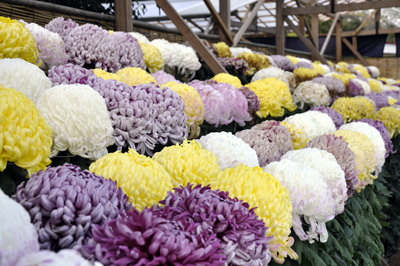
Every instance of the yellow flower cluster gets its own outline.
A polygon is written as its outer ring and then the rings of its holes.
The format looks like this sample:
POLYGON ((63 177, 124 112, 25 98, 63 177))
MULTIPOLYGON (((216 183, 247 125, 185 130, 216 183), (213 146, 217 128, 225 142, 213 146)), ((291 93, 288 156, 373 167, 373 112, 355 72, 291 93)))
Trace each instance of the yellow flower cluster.
POLYGON ((203 123, 205 116, 204 106, 200 94, 196 90, 196 89, 186 84, 176 83, 171 81, 162 85, 161 88, 169 87, 172 90, 179 94, 185 105, 185 110, 184 110, 186 117, 186 123, 188 126, 189 139, 196 138, 200 133, 200 125, 203 123))
POLYGON ((298 85, 302 82, 311 80, 316 77, 318 76, 318 72, 315 70, 302 67, 300 68, 294 69, 293 73, 294 73, 296 80, 297 85, 298 85))
POLYGON ((21 22, 0 16, 0 59, 9 58, 19 58, 23 59, 28 62, 39 65, 43 65, 41 61, 37 62, 38 61, 39 53, 34 39, 29 30, 25 28, 25 24, 21 22))
POLYGON ((106 155, 90 165, 89 171, 117 182, 117 188, 121 187, 123 191, 129 198, 130 202, 137 210, 141 211, 145 208, 156 204, 167 196, 167 192, 173 190, 172 181, 170 176, 162 166, 150 158, 139 154, 130 148, 128 153, 122 153, 119 151, 106 155))
POLYGON ((214 45, 216 48, 218 52, 218 55, 223 58, 230 57, 232 57, 232 54, 230 50, 228 45, 224 42, 218 42, 220 43, 215 43, 214 45))
POLYGON ((257 71, 264 68, 271 66, 271 62, 269 60, 266 56, 261 54, 244 52, 237 57, 239 59, 244 59, 248 64, 249 68, 250 69, 246 71, 246 75, 252 75, 257 71))
POLYGON ((52 130, 40 113, 35 107, 33 102, 27 98, 24 94, 12 88, 5 88, 0 84, 0 172, 4 171, 7 165, 7 161, 13 162, 19 167, 27 169, 29 175, 43 169, 52 162, 49 158, 52 145, 52 130))
POLYGON ((220 167, 218 165, 218 160, 211 151, 206 150, 202 148, 200 143, 194 141, 189 141, 185 140, 181 145, 177 144, 173 146, 165 147, 162 151, 157 153, 153 156, 153 160, 161 164, 170 175, 172 179, 172 183, 175 188, 181 185, 185 186, 189 183, 207 185, 216 178, 221 171, 220 167))
POLYGON ((289 130, 291 137, 294 150, 298 150, 304 148, 306 145, 308 141, 308 139, 306 135, 304 134, 303 130, 296 126, 288 123, 284 121, 279 123, 284 126, 289 130))
POLYGON ((260 118, 264 118, 270 115, 274 117, 279 117, 284 115, 284 108, 290 111, 294 111, 296 108, 293 103, 293 100, 291 96, 290 91, 286 83, 276 78, 268 78, 260 80, 245 85, 256 94, 260 102, 260 110, 256 113, 260 118))
POLYGON ((216 75, 211 79, 219 83, 227 83, 232 85, 236 88, 240 88, 243 87, 243 86, 239 78, 235 76, 229 74, 223 73, 221 73, 216 75))
POLYGON ((377 80, 371 79, 368 80, 368 81, 371 88, 371 92, 372 91, 376 93, 381 93, 382 91, 380 84, 377 80))
POLYGON ((154 73, 164 68, 164 61, 161 54, 160 50, 156 47, 152 45, 148 45, 143 43, 139 41, 139 43, 144 54, 144 58, 145 64, 150 73, 154 73))
POLYGON ((392 138, 397 136, 400 132, 400 110, 391 106, 387 107, 384 107, 378 110, 375 115, 375 120, 377 120, 383 123, 389 132, 390 137, 392 138))
POLYGON ((296 57, 288 55, 285 56, 290 60, 293 65, 297 64, 299 61, 300 60, 296 57))
POLYGON ((352 69, 361 73, 364 78, 371 78, 370 74, 369 73, 367 68, 361 65, 354 65, 352 68, 352 69))
POLYGON ((337 72, 347 73, 351 73, 350 69, 346 66, 341 65, 337 65, 335 69, 337 72))
POLYGON ((140 68, 126 67, 126 68, 119 70, 116 74, 121 77, 122 81, 128 85, 131 86, 135 86, 141 84, 147 84, 152 82, 156 85, 158 84, 157 83, 155 79, 149 74, 144 70, 140 68))
POLYGON ((371 101, 363 97, 356 97, 352 98, 346 97, 342 97, 337 99, 336 99, 334 103, 332 104, 331 108, 337 111, 344 119, 345 123, 357 120, 364 118, 372 119, 374 115, 374 110, 375 108, 371 101))
POLYGON ((339 130, 333 133, 339 137, 341 136, 347 143, 350 149, 354 152, 355 156, 355 167, 357 172, 357 176, 359 180, 359 185, 355 191, 359 192, 366 187, 365 186, 372 183, 373 179, 376 179, 377 177, 371 174, 375 169, 376 160, 374 156, 374 148, 372 143, 369 138, 365 135, 361 133, 353 131, 347 130, 339 130))
POLYGON ((346 88, 347 89, 348 89, 349 83, 349 78, 342 74, 334 73, 329 76, 331 76, 342 81, 345 84, 346 88))
POLYGON ((294 259, 297 259, 297 254, 289 248, 293 242, 289 237, 292 220, 292 207, 288 191, 275 177, 268 173, 264 172, 262 168, 258 167, 251 167, 240 164, 233 168, 227 168, 219 174, 217 178, 211 181, 210 185, 212 189, 218 189, 229 192, 229 197, 235 197, 248 203, 251 208, 256 208, 255 212, 265 223, 268 228, 266 235, 275 237, 270 244, 270 250, 274 258, 278 262, 283 263, 287 253, 294 259))
POLYGON ((93 69, 94 74, 98 77, 105 79, 104 80, 112 79, 123 82, 122 81, 121 77, 116 74, 107 72, 101 69, 93 69))
POLYGON ((313 63, 312 64, 314 68, 317 72, 319 74, 324 75, 325 73, 325 71, 323 67, 319 64, 315 62, 313 63))

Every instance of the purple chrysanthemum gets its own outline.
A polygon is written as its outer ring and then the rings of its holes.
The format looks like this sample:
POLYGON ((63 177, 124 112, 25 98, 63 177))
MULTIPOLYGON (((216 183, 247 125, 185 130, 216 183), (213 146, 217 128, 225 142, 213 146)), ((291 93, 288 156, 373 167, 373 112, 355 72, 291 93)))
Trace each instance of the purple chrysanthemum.
POLYGON ((336 129, 339 129, 344 123, 343 117, 335 110, 331 108, 322 106, 323 107, 314 107, 310 110, 317 111, 328 114, 334 122, 336 129))
POLYGON ((348 195, 351 196, 358 185, 358 181, 357 174, 355 167, 355 155, 353 151, 349 148, 347 143, 342 137, 338 137, 332 134, 333 135, 325 135, 319 136, 313 139, 307 143, 306 147, 311 148, 316 148, 327 151, 334 155, 338 163, 343 171, 344 171, 348 190, 348 195))
POLYGON ((181 83, 181 82, 175 79, 175 77, 170 74, 167 73, 162 70, 159 71, 151 74, 152 77, 154 77, 158 85, 160 86, 170 81, 176 82, 177 83, 181 83))
POLYGON ((300 61, 294 65, 294 69, 301 68, 314 69, 314 67, 311 63, 304 61, 300 61))
POLYGON ((381 93, 387 96, 389 96, 397 100, 398 100, 397 104, 400 103, 400 91, 385 91, 381 93))
POLYGON ((87 245, 82 248, 82 252, 85 257, 96 259, 106 266, 117 265, 161 265, 192 266, 198 265, 211 266, 225 265, 226 259, 221 248, 221 244, 215 235, 205 231, 197 230, 195 224, 184 221, 171 221, 171 215, 168 207, 161 210, 150 209, 146 208, 140 213, 135 209, 120 214, 120 217, 107 222, 102 226, 94 226, 92 230, 93 234, 93 238, 87 245))
POLYGON ((326 86, 329 92, 332 102, 336 99, 345 95, 345 89, 346 91, 345 85, 341 80, 331 77, 319 77, 312 79, 312 82, 322 84, 326 86))
POLYGON ((258 218, 253 209, 249 209, 248 203, 240 201, 236 198, 232 199, 228 197, 228 192, 216 190, 211 190, 210 186, 203 187, 199 185, 196 186, 189 184, 185 187, 175 188, 175 192, 169 192, 165 200, 159 203, 170 207, 173 220, 190 222, 194 222, 197 227, 216 235, 220 240, 227 259, 226 265, 267 265, 271 259, 271 255, 268 248, 268 244, 272 237, 266 237, 267 228, 262 220, 258 218))
POLYGON ((69 18, 65 20, 63 17, 58 17, 49 22, 46 26, 45 24, 45 29, 58 34, 60 35, 65 44, 66 38, 69 34, 71 30, 79 26, 79 25, 69 18))
POLYGON ((363 88, 360 83, 359 83, 352 79, 349 79, 349 94, 351 97, 360 96, 365 96, 363 88))
POLYGON ((290 59, 285 56, 279 55, 271 55, 270 57, 272 58, 276 66, 281 69, 285 71, 288 71, 293 72, 294 68, 294 66, 290 59))
POLYGON ((47 249, 55 251, 72 248, 79 242, 85 243, 93 236, 90 229, 93 224, 101 225, 108 219, 113 219, 117 217, 120 211, 125 211, 129 209, 128 198, 116 185, 112 180, 107 180, 86 170, 82 171, 79 167, 69 164, 64 164, 63 166, 55 167, 50 167, 31 176, 29 180, 20 184, 13 199, 20 203, 29 213, 39 235, 39 241, 41 249, 47 249))
POLYGON ((385 157, 386 158, 388 157, 390 153, 394 153, 397 152, 393 150, 393 145, 389 135, 389 133, 387 129, 383 123, 379 121, 377 121, 370 119, 368 119, 364 118, 360 120, 360 122, 364 122, 374 127, 378 130, 382 137, 384 141, 386 150, 385 157))
POLYGON ((377 93, 371 92, 366 95, 366 97, 367 97, 374 101, 377 108, 378 109, 382 108, 383 107, 389 106, 388 95, 381 93, 377 93))
POLYGON ((69 63, 69 64, 58 66, 52 67, 48 72, 48 77, 51 81, 53 86, 64 84, 78 84, 87 85, 93 82, 99 78, 94 74, 93 70, 88 70, 82 67, 69 63))
POLYGON ((222 66, 226 69, 233 69, 239 71, 239 73, 244 74, 249 68, 248 64, 244 59, 236 58, 228 58, 230 57, 224 58, 217 56, 217 59, 222 66))
POLYGON ((248 103, 248 113, 253 117, 255 116, 257 111, 259 111, 260 107, 260 102, 256 94, 251 90, 246 87, 242 87, 238 89, 243 93, 243 94, 246 98, 248 103))

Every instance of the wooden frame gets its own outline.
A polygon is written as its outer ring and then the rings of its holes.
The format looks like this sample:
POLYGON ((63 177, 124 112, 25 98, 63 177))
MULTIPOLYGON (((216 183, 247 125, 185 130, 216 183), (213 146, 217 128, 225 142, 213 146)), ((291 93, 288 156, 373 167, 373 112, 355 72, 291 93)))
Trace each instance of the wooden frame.
MULTIPOLYGON (((210 0, 204 0, 204 2, 209 10, 211 14, 214 18, 220 29, 225 37, 225 41, 228 45, 232 45, 233 44, 233 40, 229 30, 228 29, 225 24, 221 17, 216 10, 212 4, 210 0)), ((157 1, 156 1, 157 3, 159 2, 157 1)))

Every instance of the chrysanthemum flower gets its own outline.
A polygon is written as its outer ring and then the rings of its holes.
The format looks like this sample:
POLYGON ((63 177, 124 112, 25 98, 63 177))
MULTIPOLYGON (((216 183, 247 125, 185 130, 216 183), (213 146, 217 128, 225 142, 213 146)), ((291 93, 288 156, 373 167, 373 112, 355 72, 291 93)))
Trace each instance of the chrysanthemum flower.
POLYGON ((279 68, 285 71, 290 71, 291 73, 294 69, 294 65, 293 64, 288 57, 280 55, 271 55, 271 57, 275 65, 279 68))
POLYGON ((150 158, 139 154, 130 148, 128 153, 120 153, 120 151, 106 155, 90 165, 89 171, 116 182, 118 188, 122 188, 122 190, 129 198, 130 202, 137 210, 141 211, 147 207, 150 207, 156 204, 167 196, 167 192, 172 190, 172 184, 171 177, 162 166, 150 158))
POLYGON ((118 71, 116 74, 121 77, 121 80, 125 83, 130 86, 135 86, 141 84, 147 84, 152 82, 156 85, 158 84, 157 83, 155 79, 149 74, 144 70, 140 68, 136 68, 128 67, 118 71))
POLYGON ((232 53, 231 52, 228 45, 224 42, 218 42, 220 43, 216 43, 213 45, 217 48, 218 54, 221 58, 232 57, 232 53))
POLYGON ((241 54, 245 53, 245 52, 249 53, 253 53, 253 51, 248 48, 244 47, 231 47, 229 48, 232 55, 232 57, 236 58, 241 54))
POLYGON ((107 72, 101 69, 94 69, 93 72, 96 76, 105 80, 112 79, 123 82, 120 76, 116 74, 107 72))
POLYGON ((311 117, 315 123, 319 125, 320 133, 320 135, 334 133, 332 132, 336 131, 336 127, 334 123, 332 118, 327 114, 322 112, 311 110, 306 112, 305 111, 304 115, 311 117))
POLYGON ((365 95, 371 92, 371 88, 368 82, 366 82, 358 78, 354 78, 356 79, 349 79, 349 94, 350 96, 354 96, 365 95))
POLYGON ((328 115, 322 113, 319 115, 317 111, 310 111, 308 112, 287 117, 284 121, 291 125, 293 125, 301 129, 309 140, 311 140, 316 137, 321 135, 330 133, 334 131, 335 127, 332 120, 328 115), (316 112, 312 114, 311 112, 316 112))
POLYGON ((86 241, 92 237, 91 226, 95 224, 103 224, 105 220, 116 218, 120 211, 126 211, 131 207, 128 203, 128 198, 123 193, 121 189, 117 189, 115 184, 112 180, 107 180, 88 171, 81 171, 79 167, 69 164, 64 164, 63 166, 55 167, 49 167, 44 171, 40 171, 34 175, 27 181, 18 186, 17 191, 13 198, 25 208, 29 213, 37 231, 39 236, 39 241, 41 249, 49 249, 55 251, 72 248, 79 242, 86 243, 86 241))
POLYGON ((293 147, 294 150, 298 150, 304 148, 308 141, 308 139, 306 135, 304 134, 303 130, 299 128, 294 125, 290 124, 286 122, 281 122, 280 124, 286 127, 289 131, 291 136, 293 147))
POLYGON ((361 73, 361 75, 365 78, 371 78, 370 74, 369 73, 367 68, 359 64, 356 64, 351 67, 352 72, 353 71, 356 71, 360 73, 361 73))
POLYGON ((300 68, 294 69, 293 73, 295 76, 297 84, 298 85, 303 82, 306 81, 312 80, 312 79, 317 77, 318 76, 318 72, 315 70, 302 67, 300 68))
POLYGON ((378 68, 374 66, 368 66, 367 69, 369 73, 371 76, 371 78, 375 78, 375 79, 379 77, 380 76, 380 72, 378 68))
POLYGON ((256 74, 252 77, 251 82, 264 79, 267 78, 276 78, 286 83, 288 87, 292 90, 296 87, 296 81, 293 73, 287 71, 283 71, 283 70, 276 67, 269 67, 260 70, 256 72, 256 74))
POLYGON ((208 265, 223 266, 226 260, 220 241, 216 237, 216 235, 205 231, 198 233, 194 223, 189 223, 185 221, 171 221, 168 207, 162 210, 146 209, 139 213, 135 208, 122 214, 118 218, 108 221, 102 226, 97 226, 93 227, 93 239, 84 247, 82 252, 84 256, 95 259, 101 262, 106 266, 117 265, 170 265, 185 266, 208 265))
POLYGON ((170 81, 172 81, 176 83, 180 83, 180 81, 176 80, 174 76, 170 74, 168 74, 162 70, 159 71, 151 74, 151 75, 156 81, 159 86, 160 86, 170 81))
POLYGON ((107 147, 114 143, 113 130, 104 99, 97 92, 87 85, 76 85, 60 85, 47 90, 42 94, 37 103, 37 107, 53 131, 52 137, 54 142, 51 155, 55 156, 61 151, 69 150, 70 153, 78 155, 85 158, 97 159, 107 154, 107 147))
POLYGON ((255 214, 254 209, 249 209, 248 203, 228 197, 228 192, 211 190, 209 186, 203 187, 200 185, 195 186, 189 185, 184 188, 176 188, 174 193, 170 192, 165 200, 159 203, 169 207, 173 220, 194 222, 197 228, 216 234, 218 239, 221 241, 222 248, 227 258, 226 265, 236 266, 245 263, 252 265, 267 265, 271 259, 271 254, 268 248, 268 242, 272 241, 272 236, 266 237, 267 228, 262 220, 255 214))
POLYGON ((294 91, 293 96, 293 100, 295 104, 300 102, 300 107, 298 108, 303 108, 305 103, 313 107, 316 106, 328 106, 331 100, 329 94, 328 90, 325 85, 320 84, 309 81, 305 81, 300 84, 294 91))
POLYGON ((145 44, 149 44, 150 41, 149 41, 147 37, 142 34, 138 32, 129 32, 129 34, 133 36, 135 38, 140 42, 141 42, 145 44))
POLYGON ((382 87, 380 82, 374 79, 368 79, 369 84, 372 92, 378 93, 382 93, 382 87))
POLYGON ((314 69, 314 66, 312 65, 313 64, 305 61, 300 61, 298 62, 294 65, 294 69, 300 68, 313 69, 314 69))
POLYGON ((347 191, 345 175, 344 171, 341 168, 333 154, 326 151, 315 148, 306 148, 301 150, 291 151, 282 156, 282 160, 286 159, 304 164, 316 170, 320 173, 324 180, 327 184, 331 192, 331 196, 335 201, 335 213, 338 214, 342 213, 344 210, 344 204, 347 200, 348 196, 347 191))
POLYGON ((372 118, 374 115, 374 111, 375 107, 367 98, 361 97, 350 98, 346 97, 342 97, 337 99, 336 99, 334 103, 332 104, 331 108, 338 112, 343 118, 345 123, 364 118, 372 118))
POLYGON ((336 129, 339 129, 344 123, 344 121, 341 115, 335 110, 331 108, 327 107, 315 107, 311 108, 311 111, 318 111, 326 114, 329 115, 333 122, 334 122, 336 129))
POLYGON ((398 91, 384 91, 386 92, 382 92, 382 94, 392 98, 396 100, 398 101, 396 102, 400 102, 400 92, 398 91))
POLYGON ((391 138, 396 137, 400 132, 400 110, 391 106, 387 107, 384 107, 378 110, 375 115, 374 119, 379 121, 383 123, 387 129, 391 138))
POLYGON ((260 107, 260 103, 258 98, 256 94, 248 88, 246 87, 242 87, 238 89, 243 93, 243 95, 246 97, 248 105, 248 112, 252 118, 253 117, 255 116, 257 111, 259 111, 260 107))
POLYGON ((50 127, 46 122, 42 115, 35 107, 33 102, 20 92, 11 88, 5 88, 0 85, 0 167, 0 172, 4 171, 8 162, 13 162, 19 167, 27 169, 29 175, 42 169, 45 169, 47 165, 51 163, 49 157, 52 145, 52 141, 51 137, 52 131, 50 127))
POLYGON ((207 135, 201 137, 198 142, 201 144, 202 148, 211 151, 218 159, 218 164, 223 171, 227 167, 231 168, 236 166, 237 164, 242 163, 251 167, 259 166, 258 159, 256 151, 251 148, 250 145, 243 141, 242 139, 235 136, 231 133, 223 132, 218 133, 211 133, 207 135))
POLYGON ((244 75, 249 69, 247 62, 243 59, 233 58, 225 58, 217 57, 217 59, 222 66, 226 69, 229 70, 229 69, 234 70, 244 75))
POLYGON ((171 81, 162 85, 161 88, 169 88, 180 95, 185 105, 186 122, 188 127, 188 133, 190 133, 189 138, 193 138, 197 137, 200 133, 200 125, 203 123, 205 116, 204 106, 200 94, 196 90, 196 89, 186 84, 182 84, 171 81))
POLYGON ((210 183, 211 180, 215 179, 221 170, 218 164, 218 159, 212 152, 205 149, 202 149, 201 144, 194 141, 185 141, 180 145, 177 144, 173 146, 165 147, 162 151, 157 153, 153 156, 153 160, 161 164, 170 175, 172 179, 173 188, 181 185, 185 186, 189 183, 206 185, 210 183))
POLYGON ((219 83, 227 83, 232 85, 236 88, 240 88, 244 85, 241 84, 241 82, 238 77, 233 76, 229 74, 221 73, 213 77, 212 80, 213 80, 219 83))
POLYGON ((68 63, 69 64, 59 66, 55 66, 51 68, 48 72, 48 76, 53 86, 64 84, 78 84, 87 85, 92 83, 97 77, 92 70, 88 70, 82 67, 68 63))
POLYGON ((287 55, 285 56, 290 60, 293 65, 297 64, 300 60, 296 57, 295 56, 287 55))
POLYGON ((329 77, 318 77, 311 80, 312 82, 320 84, 325 85, 329 92, 332 101, 333 101, 339 97, 343 97, 345 95, 346 89, 345 84, 339 79, 333 78, 335 77, 331 77, 327 76, 329 77))
POLYGON ((328 232, 325 223, 333 219, 335 215, 335 201, 332 197, 329 187, 325 181, 323 176, 316 170, 304 164, 285 159, 278 162, 273 162, 265 167, 264 171, 271 174, 276 177, 279 181, 289 192, 290 199, 293 207, 292 218, 292 225, 295 232, 301 240, 308 240, 312 244, 316 239, 323 243, 327 241, 328 237, 328 232), (306 223, 310 225, 309 231, 305 232, 302 225, 301 216, 303 217, 306 223))
POLYGON ((290 202, 288 190, 282 186, 274 176, 264 172, 262 168, 258 167, 250 167, 241 164, 233 168, 228 168, 219 174, 217 178, 210 183, 212 189, 219 189, 223 191, 227 191, 231 197, 235 197, 248 203, 250 208, 256 208, 254 211, 264 222, 268 229, 265 235, 276 237, 269 243, 269 248, 275 261, 279 263, 283 263, 288 254, 293 259, 298 259, 297 254, 290 248, 293 244, 293 239, 289 238, 290 230, 292 223, 292 206, 290 202))
MULTIPOLYGON (((313 62, 315 63, 312 63, 313 68, 316 70, 319 75, 324 75, 326 71, 325 70, 323 66, 323 65, 313 62)), ((330 72, 329 70, 328 74, 330 72)))
POLYGON ((261 54, 245 52, 241 54, 236 58, 243 59, 247 62, 250 69, 246 72, 246 75, 251 75, 255 72, 261 69, 271 66, 271 62, 269 60, 267 56, 261 54))
POLYGON ((52 20, 46 25, 45 24, 45 29, 58 34, 60 35, 64 43, 65 43, 67 37, 71 31, 73 29, 79 26, 78 24, 69 18, 65 20, 65 18, 63 17, 59 17, 52 20))
POLYGON ((389 97, 385 94, 381 93, 377 93, 371 92, 366 95, 366 97, 367 97, 374 101, 377 108, 378 109, 382 108, 383 107, 389 106, 389 97))
POLYGON ((153 73, 158 71, 164 68, 164 61, 160 52, 157 47, 154 46, 149 44, 145 44, 139 41, 139 43, 144 54, 144 61, 146 66, 150 73, 153 73))
POLYGON ((51 82, 44 72, 38 67, 36 65, 29 63, 24 60, 17 58, 13 59, 0 59, 0 85, 3 85, 4 87, 13 88, 21 92, 36 104, 37 100, 44 91, 50 89, 52 85, 51 82), (18 78, 15 76, 18 75, 18 78))
POLYGON ((393 151, 393 145, 391 140, 390 139, 389 133, 387 129, 383 123, 379 121, 377 121, 370 119, 361 119, 360 122, 364 122, 367 123, 377 129, 379 133, 380 133, 385 145, 385 159, 390 155, 388 154, 393 153, 396 151, 393 151))
POLYGON ((41 61, 38 62, 39 52, 37 46, 33 37, 23 22, 19 22, 16 20, 11 20, 10 18, 2 17, 0 15, 0 30, 2 33, 0 39, 1 44, 0 49, 0 59, 9 58, 20 58, 30 63, 42 65, 41 61))
POLYGON ((96 262, 93 264, 83 258, 77 251, 69 249, 64 249, 57 253, 47 250, 43 250, 27 254, 18 260, 17 264, 14 266, 50 266, 54 265, 65 266, 92 266, 90 265, 99 266, 103 266, 103 264, 96 262))
POLYGON ((0 242, 0 250, 1 256, 0 261, 0 265, 9 266, 15 266, 18 259, 25 255, 39 250, 38 236, 34 226, 31 222, 29 214, 22 206, 4 194, 0 188, 0 221, 1 225, 0 234, 1 235, 0 242))

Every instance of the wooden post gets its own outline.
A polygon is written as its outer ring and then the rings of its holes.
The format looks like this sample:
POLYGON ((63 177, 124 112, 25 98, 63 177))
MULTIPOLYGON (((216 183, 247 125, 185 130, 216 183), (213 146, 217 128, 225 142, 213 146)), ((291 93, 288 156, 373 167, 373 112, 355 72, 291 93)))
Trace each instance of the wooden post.
POLYGON ((328 35, 327 35, 322 47, 321 51, 321 55, 324 55, 324 53, 328 44, 334 29, 337 22, 340 14, 338 13, 336 13, 335 18, 329 30, 328 35))
POLYGON ((305 17, 306 16, 303 15, 299 16, 299 29, 303 36, 304 34, 305 36, 305 17))
POLYGON ((264 0, 258 0, 258 1, 250 13, 246 18, 239 30, 235 36, 233 43, 233 46, 236 46, 243 35, 246 31, 249 26, 252 22, 255 17, 256 16, 259 9, 264 2, 264 0))
POLYGON ((358 50, 357 37, 358 36, 353 36, 352 39, 352 44, 355 49, 358 50))
POLYGON ((376 33, 374 34, 378 34, 379 32, 380 23, 381 11, 379 8, 375 15, 375 31, 376 33))
MULTIPOLYGON (((318 18, 318 14, 313 14, 312 17, 312 30, 311 37, 314 41, 313 42, 316 49, 319 50, 319 35, 318 18)), ((312 56, 312 60, 315 61, 316 59, 316 57, 314 56, 312 56)))
POLYGON ((285 55, 285 35, 284 26, 283 7, 283 1, 279 0, 277 0, 276 3, 276 54, 281 55, 285 55))
POLYGON ((367 19, 363 21, 361 25, 357 28, 353 34, 353 36, 356 36, 366 24, 379 10, 380 12, 380 9, 378 9, 374 11, 367 19))
POLYGON ((362 57, 362 56, 352 44, 345 38, 342 39, 342 40, 346 45, 356 56, 361 62, 364 66, 369 66, 369 64, 367 60, 362 57))
POLYGON ((208 8, 211 14, 215 19, 216 23, 218 24, 220 32, 222 31, 222 34, 225 36, 227 45, 232 45, 233 41, 232 37, 225 24, 219 14, 218 14, 210 0, 204 0, 204 2, 208 8))
MULTIPOLYGON (((221 18, 225 25, 229 34, 231 35, 231 9, 230 0, 220 0, 219 3, 219 13, 221 17, 221 18)), ((220 37, 222 42, 228 43, 230 42, 225 35, 221 34, 220 37)))
POLYGON ((166 0, 155 0, 158 5, 170 19, 174 23, 176 27, 182 34, 192 46, 194 50, 198 52, 199 54, 204 60, 215 74, 223 73, 227 73, 227 72, 216 59, 200 40, 197 35, 193 32, 183 19, 170 3, 166 0))
POLYGON ((342 30, 341 25, 341 21, 337 21, 336 26, 336 61, 338 62, 342 61, 342 39, 341 34, 342 30))
POLYGON ((116 29, 117 31, 132 32, 133 30, 132 8, 132 0, 115 0, 115 19, 116 29))

